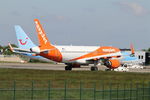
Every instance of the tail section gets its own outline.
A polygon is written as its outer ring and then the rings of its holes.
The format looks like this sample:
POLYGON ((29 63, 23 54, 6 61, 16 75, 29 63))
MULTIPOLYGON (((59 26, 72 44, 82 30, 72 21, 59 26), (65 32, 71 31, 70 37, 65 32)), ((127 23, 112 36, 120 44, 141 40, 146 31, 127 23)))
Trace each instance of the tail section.
POLYGON ((15 29, 18 43, 19 47, 20 48, 24 49, 28 49, 36 46, 26 34, 23 30, 19 25, 15 25, 15 29))
POLYGON ((135 56, 135 51, 133 45, 131 44, 130 46, 131 52, 130 56, 133 57, 135 56))
POLYGON ((131 54, 135 54, 135 51, 133 46, 132 43, 130 47, 131 49, 131 54))
POLYGON ((51 44, 47 37, 45 31, 44 33, 44 29, 43 29, 41 24, 40 23, 38 19, 35 19, 34 21, 36 26, 36 30, 38 34, 39 45, 40 51, 40 56, 42 56, 46 58, 57 62, 61 62, 62 60, 62 54, 61 53, 55 46, 51 45, 51 44))
POLYGON ((44 31, 44 30, 38 19, 35 19, 34 21, 36 25, 36 30, 38 34, 39 44, 39 45, 41 49, 45 49, 50 48, 48 49, 52 48, 53 48, 53 47, 47 37, 45 32, 44 31))

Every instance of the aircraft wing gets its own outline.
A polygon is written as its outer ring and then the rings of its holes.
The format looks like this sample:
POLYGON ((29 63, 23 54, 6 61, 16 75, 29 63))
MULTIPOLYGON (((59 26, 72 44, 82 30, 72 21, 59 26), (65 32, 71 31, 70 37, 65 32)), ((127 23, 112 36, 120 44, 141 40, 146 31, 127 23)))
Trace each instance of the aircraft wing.
POLYGON ((115 53, 109 54, 97 56, 86 58, 84 59, 87 60, 99 59, 104 58, 109 58, 110 57, 111 58, 123 55, 119 52, 115 53))
POLYGON ((33 53, 29 50, 31 49, 25 49, 17 48, 13 48, 9 42, 8 46, 9 45, 11 51, 17 53, 26 53, 24 52, 29 53, 33 53))
POLYGON ((77 61, 84 60, 85 61, 92 60, 105 59, 116 57, 118 57, 122 56, 121 52, 115 52, 117 53, 112 53, 100 55, 94 56, 87 56, 89 57, 85 56, 80 57, 70 60, 71 61, 77 61))

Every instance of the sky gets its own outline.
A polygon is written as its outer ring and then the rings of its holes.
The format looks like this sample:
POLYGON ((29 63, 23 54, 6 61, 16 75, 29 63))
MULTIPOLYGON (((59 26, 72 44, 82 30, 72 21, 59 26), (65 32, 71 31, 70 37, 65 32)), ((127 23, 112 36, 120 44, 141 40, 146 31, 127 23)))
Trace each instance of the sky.
POLYGON ((14 25, 20 25, 36 45, 38 45, 37 32, 36 34, 34 20, 35 18, 39 19, 44 28, 47 35, 52 44, 61 45, 69 45, 104 46, 114 46, 120 48, 129 48, 131 43, 133 44, 136 50, 138 50, 150 48, 150 8, 149 3, 150 5, 150 0, 1 0, 0 5, 0 45, 7 45, 9 42, 17 44, 16 36, 15 34, 14 25))

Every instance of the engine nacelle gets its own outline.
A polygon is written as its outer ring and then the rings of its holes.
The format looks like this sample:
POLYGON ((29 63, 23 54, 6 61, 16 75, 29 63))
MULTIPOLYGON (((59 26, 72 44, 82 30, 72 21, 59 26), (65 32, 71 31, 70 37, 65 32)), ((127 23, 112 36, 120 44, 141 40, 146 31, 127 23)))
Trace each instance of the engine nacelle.
POLYGON ((121 65, 119 60, 115 59, 109 59, 111 60, 107 60, 104 64, 105 66, 111 69, 113 69, 117 68, 121 65))
POLYGON ((38 54, 40 53, 40 49, 37 45, 36 47, 30 48, 30 51, 38 54))

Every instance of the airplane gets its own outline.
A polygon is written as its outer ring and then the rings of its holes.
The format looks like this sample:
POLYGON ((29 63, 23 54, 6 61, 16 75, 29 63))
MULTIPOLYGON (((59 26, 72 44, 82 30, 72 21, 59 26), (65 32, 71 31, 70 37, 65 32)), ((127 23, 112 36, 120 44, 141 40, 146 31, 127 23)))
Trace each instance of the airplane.
MULTIPOLYGON (((91 66, 91 71, 98 70, 97 65, 100 63, 102 63, 107 67, 111 69, 113 69, 118 68, 121 64, 122 55, 121 50, 115 47, 107 46, 101 46, 103 47, 97 46, 66 46, 52 45, 48 39, 44 30, 38 19, 35 19, 34 21, 36 26, 36 30, 38 34, 39 46, 35 46, 31 48, 26 50, 24 49, 19 49, 20 51, 33 53, 36 55, 38 55, 54 61, 57 62, 65 63, 67 65, 65 68, 65 70, 73 70, 71 69, 75 67, 79 67, 82 65, 86 65, 93 64, 93 66, 91 66)), ((134 50, 132 49, 133 52, 130 54, 134 54, 134 50)), ((26 41, 25 41, 21 43, 26 43, 26 41)))
POLYGON ((13 48, 10 43, 8 44, 10 48, 11 51, 15 53, 17 53, 30 58, 43 61, 48 62, 53 62, 41 56, 34 55, 34 53, 30 52, 30 50, 27 49, 29 49, 36 46, 32 41, 27 35, 21 27, 22 26, 16 25, 15 28, 16 35, 19 48, 13 48), (28 50, 28 51, 24 52, 23 50, 28 50))
POLYGON ((138 58, 132 55, 129 54, 131 53, 124 51, 121 52, 123 57, 121 60, 121 61, 123 64, 126 63, 130 63, 138 61, 138 58))
POLYGON ((103 60, 104 64, 108 67, 113 69, 116 68, 120 66, 120 63, 118 59, 121 55, 120 49, 113 47, 106 46, 108 47, 102 46, 103 47, 97 46, 66 46, 52 45, 48 39, 44 30, 38 19, 35 19, 36 30, 38 34, 39 46, 34 47, 30 49, 33 52, 39 55, 57 62, 61 62, 66 64, 65 70, 72 70, 73 67, 79 67, 82 65, 86 65, 93 64, 93 66, 91 68, 92 71, 97 70, 98 70, 98 66, 97 68, 98 63, 103 60))
POLYGON ((131 55, 130 53, 125 51, 121 51, 123 58, 122 57, 121 61, 123 64, 127 63, 131 63, 135 62, 133 63, 138 62, 138 58, 136 56, 135 58, 135 53, 133 45, 132 44, 130 45, 131 55))

